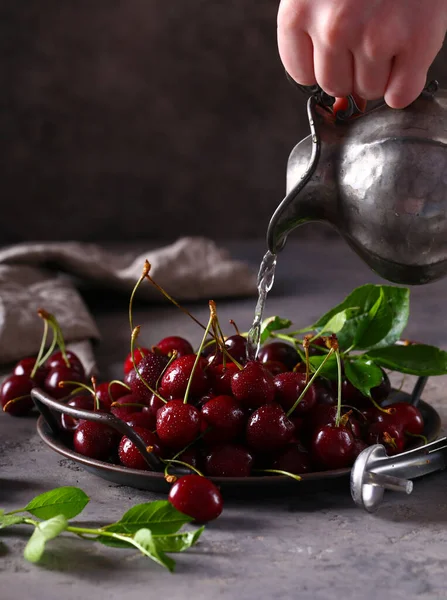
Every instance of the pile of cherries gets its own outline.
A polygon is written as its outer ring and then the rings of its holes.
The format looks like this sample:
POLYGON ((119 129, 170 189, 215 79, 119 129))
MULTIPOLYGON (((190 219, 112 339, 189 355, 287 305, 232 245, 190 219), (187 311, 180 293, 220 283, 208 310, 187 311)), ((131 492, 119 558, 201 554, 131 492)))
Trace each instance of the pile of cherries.
MULTIPOLYGON (((177 478, 164 472, 168 481, 174 482, 169 497, 176 508, 202 522, 216 518, 223 508, 219 490, 207 477, 246 477, 272 473, 287 474, 294 477, 311 472, 346 468, 351 466, 360 452, 371 444, 382 443, 390 455, 403 451, 407 444, 423 434, 424 424, 419 409, 404 402, 390 403, 391 386, 385 371, 381 384, 371 390, 372 400, 361 393, 343 376, 340 399, 337 383, 318 376, 310 383, 306 367, 294 346, 282 341, 269 342, 261 348, 256 360, 247 360, 247 339, 237 333, 216 344, 216 337, 201 345, 200 354, 196 354, 188 340, 175 336, 166 337, 152 348, 137 347, 125 358, 123 380, 88 384, 81 361, 73 352, 62 350, 54 353, 41 365, 32 358, 21 359, 0 389, 0 399, 4 412, 14 416, 26 415, 34 406, 29 393, 37 385, 58 400, 72 394, 67 404, 77 408, 110 412, 133 428, 149 450, 162 459, 167 466, 183 465, 198 473, 177 478)), ((60 426, 71 437, 74 451, 91 458, 119 463, 131 469, 150 469, 132 440, 104 424, 61 414, 60 426)), ((316 338, 309 349, 311 353, 327 353, 326 339, 316 338)))

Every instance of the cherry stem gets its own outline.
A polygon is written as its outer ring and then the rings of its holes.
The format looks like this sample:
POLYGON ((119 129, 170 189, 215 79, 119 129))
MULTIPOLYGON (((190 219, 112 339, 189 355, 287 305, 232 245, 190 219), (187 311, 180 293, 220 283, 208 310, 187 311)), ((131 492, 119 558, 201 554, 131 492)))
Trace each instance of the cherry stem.
POLYGON ((168 472, 169 466, 170 468, 171 463, 179 464, 188 468, 193 471, 200 476, 204 477, 203 473, 202 473, 197 469, 188 463, 185 462, 180 460, 174 459, 167 459, 163 461, 167 463, 167 464, 164 471, 164 475, 165 477, 169 476, 168 472))
POLYGON ((94 396, 95 410, 100 410, 100 406, 99 399, 97 395, 97 384, 96 377, 92 376, 91 379, 91 380, 94 396))
POLYGON ((192 315, 188 310, 183 307, 171 296, 157 283, 153 280, 149 273, 151 268, 149 261, 145 260, 145 263, 143 272, 143 276, 167 299, 188 316, 197 324, 203 329, 206 327, 192 315))
POLYGON ((97 406, 97 397, 94 388, 90 387, 86 384, 80 382, 68 380, 58 382, 58 387, 63 388, 69 385, 73 385, 77 386, 76 389, 70 392, 70 396, 75 391, 85 390, 89 392, 93 396, 95 403, 95 410, 99 410, 99 402, 97 406))
POLYGON ((310 368, 309 347, 309 336, 305 336, 303 342, 303 346, 305 355, 306 375, 305 382, 307 383, 309 379, 310 372, 310 368))
POLYGON ((43 309, 38 309, 38 316, 45 320, 49 322, 52 327, 56 337, 56 341, 66 366, 70 369, 71 365, 66 352, 66 347, 61 328, 55 316, 43 309))
POLYGON ((337 346, 337 348, 335 351, 337 363, 337 409, 335 422, 335 426, 339 428, 341 413, 341 405, 342 399, 341 401, 342 391, 342 375, 341 360, 339 351, 337 346))
POLYGON ((209 320, 207 325, 205 329, 204 335, 196 355, 196 358, 193 365, 186 389, 183 403, 186 404, 188 399, 189 393, 192 383, 193 377, 200 359, 202 358, 201 353, 210 329, 213 323, 216 318, 216 306, 213 300, 209 300, 210 315, 209 320))
POLYGON ((302 392, 289 411, 286 414, 288 418, 294 411, 305 395, 315 379, 316 378, 326 362, 335 351, 332 347, 331 349, 314 373, 304 388, 302 392))
POLYGON ((48 324, 47 320, 44 320, 44 330, 38 354, 33 368, 30 374, 30 378, 32 379, 35 375, 40 364, 45 347, 47 339, 48 331, 48 324))
POLYGON ((428 444, 428 440, 427 437, 421 434, 415 434, 405 431, 405 435, 412 438, 417 438, 423 440, 425 446, 426 445, 428 444))
POLYGON ((296 480, 297 481, 302 481, 302 478, 298 475, 282 470, 276 469, 256 469, 252 472, 267 473, 273 473, 290 477, 296 480))
POLYGON ((118 400, 112 402, 111 404, 111 408, 116 407, 126 406, 139 407, 143 407, 143 408, 148 405, 146 405, 141 403, 129 403, 125 402, 123 403, 118 400))
POLYGON ((230 319, 229 322, 234 328, 236 332, 237 335, 241 335, 237 325, 233 319, 230 319))
POLYGON ((152 393, 162 401, 166 404, 166 401, 157 391, 150 387, 150 386, 145 380, 141 374, 135 361, 134 356, 135 350, 134 345, 135 347, 135 341, 139 334, 140 330, 140 326, 136 326, 132 331, 131 340, 131 354, 133 366, 136 373, 138 377, 150 392, 152 393))
POLYGON ((131 295, 129 301, 128 315, 130 328, 130 330, 132 333, 134 329, 133 322, 133 303, 135 295, 137 291, 141 284, 144 280, 145 279, 146 263, 145 263, 142 274, 136 283, 131 293, 131 295))
POLYGON ((24 395, 11 399, 4 405, 3 410, 5 412, 7 412, 7 407, 18 402, 22 400, 30 397, 29 393, 24 395))
POLYGON ((108 394, 109 398, 112 403, 114 402, 114 399, 111 392, 111 388, 113 384, 117 384, 122 386, 126 388, 126 389, 130 391, 131 390, 130 386, 119 380, 111 380, 108 385, 108 394))
POLYGON ((156 388, 158 388, 160 382, 163 376, 168 368, 177 357, 178 353, 177 350, 173 350, 172 354, 170 357, 168 362, 158 378, 156 382, 156 388))

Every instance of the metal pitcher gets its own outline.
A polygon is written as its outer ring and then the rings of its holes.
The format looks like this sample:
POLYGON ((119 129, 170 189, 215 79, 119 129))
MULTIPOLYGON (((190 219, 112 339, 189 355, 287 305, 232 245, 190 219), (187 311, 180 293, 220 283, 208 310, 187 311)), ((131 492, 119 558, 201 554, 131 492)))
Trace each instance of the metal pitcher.
POLYGON ((401 284, 412 285, 430 282, 447 275, 447 91, 438 89, 437 82, 432 82, 414 103, 404 110, 396 110, 382 104, 363 114, 358 111, 353 98, 349 96, 349 109, 336 118, 330 108, 334 100, 317 87, 301 89, 311 93, 307 106, 311 134, 295 146, 290 155, 287 167, 287 195, 278 207, 269 224, 267 239, 269 250, 275 254, 284 247, 288 234, 298 226, 310 221, 325 221, 335 227, 357 254, 384 279, 401 284))

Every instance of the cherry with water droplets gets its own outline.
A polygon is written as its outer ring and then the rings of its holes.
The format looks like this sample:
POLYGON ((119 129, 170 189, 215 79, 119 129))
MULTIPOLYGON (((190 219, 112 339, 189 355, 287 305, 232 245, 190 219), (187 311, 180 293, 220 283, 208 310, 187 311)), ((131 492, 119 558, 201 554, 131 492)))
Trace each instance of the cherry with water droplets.
POLYGON ((0 399, 1 405, 5 412, 12 416, 22 417, 28 414, 33 409, 34 405, 33 401, 30 395, 31 390, 35 387, 35 382, 25 375, 15 375, 8 376, 3 382, 0 389, 0 399), (10 401, 15 400, 14 403, 10 401))
MULTIPOLYGON (((138 347, 134 349, 134 355, 135 363, 138 365, 142 357, 152 352, 149 348, 142 347, 138 347)), ((124 362, 123 369, 125 375, 134 370, 134 364, 132 358, 132 352, 129 352, 124 362)))
MULTIPOLYGON (((166 370, 160 382, 160 392, 163 397, 176 398, 180 398, 184 397, 196 358, 196 354, 192 354, 175 359, 166 370)), ((197 398, 205 394, 208 390, 210 385, 207 373, 205 369, 207 362, 201 357, 198 362, 193 375, 189 393, 193 398, 197 398)))
POLYGON ((282 341, 276 341, 264 345, 259 351, 258 356, 258 360, 263 363, 270 361, 278 362, 284 364, 287 368, 287 370, 292 370, 296 364, 300 362, 300 357, 294 346, 282 341))
POLYGON ((242 433, 245 423, 245 414, 235 399, 230 396, 222 395, 211 399, 202 407, 201 411, 203 427, 212 429, 204 434, 203 438, 205 442, 212 441, 213 443, 230 441, 242 433))
POLYGON ((244 408, 257 408, 265 404, 273 402, 275 395, 275 389, 273 376, 270 373, 262 364, 256 361, 249 361, 242 370, 234 374, 231 383, 232 394, 244 408))
POLYGON ((193 348, 189 341, 181 337, 177 336, 170 336, 164 338, 158 342, 155 347, 155 350, 171 358, 175 350, 177 358, 182 356, 194 354, 193 348))
MULTIPOLYGON (((303 391, 306 385, 306 378, 305 374, 297 372, 289 372, 277 375, 274 379, 275 391, 275 400, 287 411, 291 409, 303 391)), ((315 405, 317 401, 317 391, 315 385, 311 384, 307 392, 293 411, 294 416, 302 415, 309 412, 315 405)))
POLYGON ((278 361, 268 360, 270 361, 263 362, 264 367, 274 376, 275 376, 282 373, 288 372, 289 370, 284 363, 278 361))
POLYGON ((195 440, 199 433, 201 424, 200 413, 197 408, 190 404, 186 404, 180 399, 175 399, 166 403, 163 407, 158 410, 157 415, 156 428, 157 434, 162 444, 175 449, 179 449, 183 448, 195 440))
POLYGON ((83 420, 79 422, 73 436, 73 446, 75 451, 90 458, 100 460, 104 460, 108 458, 116 448, 117 443, 119 436, 115 430, 105 424, 97 422, 83 420))
POLYGON ((333 425, 325 425, 315 431, 312 441, 311 450, 312 460, 322 468, 331 470, 334 469, 340 469, 348 467, 352 465, 354 458, 354 452, 355 448, 354 441, 354 437, 349 429, 343 425, 337 426, 333 425))
MULTIPOLYGON (((225 341, 224 345, 227 352, 230 356, 236 360, 239 364, 243 365, 246 363, 247 345, 247 339, 239 334, 235 334, 235 335, 228 337, 225 341)), ((208 360, 209 364, 217 364, 222 363, 223 355, 221 348, 217 351, 209 355, 208 360)), ((227 357, 227 361, 231 363, 231 359, 227 357)))
MULTIPOLYGON (((118 456, 121 463, 125 466, 132 469, 147 470, 151 470, 150 467, 137 447, 131 439, 126 436, 123 436, 119 444, 118 451, 118 456)), ((136 426, 132 428, 142 439, 151 452, 158 456, 161 456, 162 450, 157 435, 145 428, 136 426)))
POLYGON ((248 420, 246 428, 246 439, 248 446, 261 453, 267 453, 279 449, 287 444, 292 437, 295 429, 293 424, 288 418, 280 404, 272 403, 260 407, 252 413, 248 420))
POLYGON ((215 477, 249 477, 253 463, 253 455, 244 446, 236 444, 223 444, 214 447, 209 450, 205 457, 204 466, 205 472, 208 476, 215 477))
POLYGON ((223 500, 219 489, 208 479, 199 475, 191 474, 179 478, 171 487, 168 497, 169 502, 179 511, 193 518, 196 523, 205 523, 214 520, 221 514, 223 507, 223 500))
POLYGON ((153 393, 144 383, 145 381, 151 389, 155 390, 157 382, 165 369, 169 361, 168 357, 161 354, 155 354, 151 352, 142 357, 137 366, 138 372, 135 370, 128 372, 124 379, 126 384, 130 387, 132 393, 142 399, 150 399, 153 393))
POLYGON ((129 415, 136 412, 140 412, 143 407, 137 405, 141 404, 141 399, 133 394, 128 394, 121 397, 114 406, 111 406, 110 411, 113 415, 122 420, 126 420, 129 415))
POLYGON ((213 392, 217 395, 231 395, 231 382, 233 375, 239 371, 239 368, 233 363, 228 360, 226 364, 212 365, 209 367, 208 371, 210 382, 213 392))

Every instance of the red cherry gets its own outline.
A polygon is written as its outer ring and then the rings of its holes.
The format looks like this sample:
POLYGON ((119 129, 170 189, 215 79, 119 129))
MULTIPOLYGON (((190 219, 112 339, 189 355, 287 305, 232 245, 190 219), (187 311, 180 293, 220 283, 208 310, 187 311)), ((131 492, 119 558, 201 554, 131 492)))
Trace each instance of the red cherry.
POLYGON ((258 360, 263 363, 270 361, 280 362, 286 366, 288 370, 292 370, 297 363, 300 362, 300 356, 293 346, 285 342, 280 341, 276 341, 267 344, 260 349, 258 355, 258 360))
POLYGON ((263 363, 264 367, 274 376, 279 375, 277 374, 288 372, 289 369, 282 363, 278 361, 276 361, 270 360, 272 361, 267 361, 263 363))
POLYGON ((204 441, 210 440, 214 443, 228 441, 232 440, 240 434, 243 430, 245 422, 245 414, 235 399, 230 396, 221 395, 211 399, 201 408, 202 421, 206 428, 211 427, 210 431, 204 434, 204 441))
MULTIPOLYGON (((67 404, 67 406, 80 409, 95 411, 95 403, 94 398, 90 395, 86 395, 84 396, 77 396, 70 400, 67 404)), ((79 420, 67 414, 63 413, 61 415, 61 425, 64 430, 69 431, 74 431, 77 427, 79 423, 79 420)))
POLYGON ((110 410, 111 402, 115 402, 122 397, 129 394, 129 390, 122 383, 114 382, 110 385, 110 395, 109 392, 109 382, 104 382, 96 385, 96 395, 100 403, 104 410, 110 410))
MULTIPOLYGON (((125 466, 132 469, 149 470, 151 469, 144 459, 137 447, 127 436, 123 436, 120 442, 118 450, 119 461, 125 466)), ((141 427, 134 427, 134 431, 142 438, 147 447, 151 447, 153 452, 158 456, 160 456, 162 452, 158 438, 153 432, 141 427)))
MULTIPOLYGON (((225 342, 225 347, 229 355, 236 360, 239 364, 243 365, 246 363, 247 343, 246 338, 236 333, 235 335, 228 337, 225 342)), ((209 364, 221 364, 223 357, 221 349, 216 352, 210 353, 208 360, 209 364)), ((227 358, 228 362, 232 359, 227 358)))
POLYGON ((352 465, 354 458, 355 445, 354 444, 354 438, 350 430, 344 426, 326 425, 316 430, 312 440, 312 457, 314 462, 324 469, 340 469, 352 465))
POLYGON ((194 350, 190 343, 185 339, 181 337, 177 336, 170 336, 162 339, 158 343, 155 347, 159 352, 169 357, 173 355, 173 351, 176 351, 177 355, 177 358, 182 356, 194 354, 194 350))
POLYGON ((73 440, 73 446, 75 451, 92 459, 103 460, 107 459, 116 447, 117 442, 119 438, 119 434, 114 430, 108 426, 101 423, 83 420, 79 424, 74 433, 73 440))
POLYGON ((8 404, 5 412, 13 416, 25 416, 33 409, 34 405, 33 401, 30 395, 29 395, 33 387, 35 387, 35 382, 25 375, 11 375, 3 381, 0 390, 0 398, 1 406, 5 409, 6 405, 8 404), (24 397, 14 402, 7 403, 14 399, 24 396, 24 397))
MULTIPOLYGON (((13 371, 13 375, 25 375, 30 378, 36 362, 36 359, 32 357, 28 357, 21 360, 17 363, 13 371)), ((32 378, 37 386, 42 387, 45 379, 48 373, 48 368, 44 366, 39 366, 33 378, 32 378)))
POLYGON ((397 426, 396 424, 384 422, 377 422, 370 425, 366 437, 366 441, 368 445, 379 444, 383 445, 385 447, 386 451, 389 456, 397 454, 404 450, 405 440, 402 428, 397 426))
MULTIPOLYGON (((143 347, 139 348, 134 348, 134 356, 137 366, 142 357, 152 352, 150 349, 143 347)), ((130 351, 124 362, 124 366, 123 368, 125 376, 130 372, 134 370, 134 365, 132 359, 132 354, 130 351)))
POLYGON ((85 371, 82 363, 79 358, 74 352, 67 349, 66 356, 70 365, 67 365, 61 352, 59 351, 52 354, 46 362, 45 366, 50 370, 61 367, 70 369, 73 372, 77 372, 81 379, 76 379, 76 381, 85 381, 85 371))
POLYGON ((155 421, 153 417, 149 413, 141 412, 134 412, 126 415, 122 418, 127 424, 133 428, 143 428, 152 431, 155 429, 155 421))
POLYGON ((215 477, 249 477, 253 462, 253 456, 246 448, 241 445, 229 444, 225 444, 219 446, 213 447, 208 453, 205 458, 205 471, 207 475, 215 477))
POLYGON ((153 389, 156 389, 157 382, 165 369, 169 361, 168 357, 161 354, 155 354, 151 352, 142 357, 137 366, 139 376, 135 369, 127 373, 125 377, 125 383, 130 387, 133 394, 143 399, 150 399, 152 393, 145 384, 142 379, 153 389))
POLYGON ((299 443, 294 443, 288 445, 272 463, 271 468, 284 471, 298 475, 310 472, 312 471, 312 467, 309 454, 299 443))
POLYGON ((78 387, 76 383, 67 384, 62 387, 58 386, 60 382, 70 381, 84 383, 85 379, 83 375, 78 370, 60 365, 50 369, 44 383, 45 390, 55 399, 60 399, 67 396, 78 387))
POLYGON ((256 361, 249 361, 242 370, 234 374, 231 383, 232 392, 235 398, 246 408, 257 408, 265 404, 273 402, 275 394, 275 390, 273 377, 267 369, 260 363, 256 361))
POLYGON ((215 519, 221 514, 223 507, 223 502, 222 497, 218 489, 209 479, 194 474, 184 476, 178 479, 172 486, 168 496, 168 499, 177 510, 191 517, 198 523, 204 523, 215 519))
MULTIPOLYGON (((180 398, 184 397, 190 376, 196 359, 196 355, 192 354, 175 359, 166 370, 161 380, 160 387, 160 393, 165 397, 176 398, 180 398)), ((207 374, 205 368, 207 363, 202 357, 198 363, 193 376, 189 394, 196 398, 205 394, 209 388, 209 383, 207 374)))
POLYGON ((193 442, 200 432, 200 414, 197 408, 189 404, 185 404, 182 399, 176 399, 168 402, 158 410, 157 415, 156 430, 159 438, 164 446, 180 449, 193 442))
POLYGON ((140 398, 132 394, 128 394, 121 397, 116 405, 110 408, 110 412, 117 417, 125 421, 129 415, 141 411, 143 407, 137 406, 142 402, 140 398))
POLYGON ((377 411, 375 421, 393 424, 398 428, 407 433, 414 435, 422 435, 424 428, 424 423, 422 415, 418 408, 408 403, 402 402, 397 402, 387 406, 385 410, 390 410, 391 414, 380 411, 377 411))
POLYGON ((287 417, 280 404, 272 403, 262 406, 253 412, 248 421, 246 429, 246 439, 249 446, 259 452, 266 453, 280 448, 286 445, 292 437, 294 433, 294 428, 293 424, 287 417))
POLYGON ((208 372, 211 386, 215 394, 220 395, 231 395, 231 382, 233 375, 239 371, 239 368, 232 362, 228 361, 225 366, 222 364, 216 365, 212 364, 208 369, 208 372))
MULTIPOLYGON (((290 372, 277 375, 274 379, 275 391, 275 399, 283 408, 286 411, 290 410, 303 391, 306 385, 306 378, 305 374, 297 372, 290 372)), ((315 405, 317 401, 317 388, 312 384, 302 399, 293 412, 295 416, 302 415, 309 412, 315 405)))
POLYGON ((147 400, 147 405, 143 407, 142 412, 150 417, 152 425, 150 427, 151 430, 155 430, 156 426, 157 413, 159 409, 163 407, 166 404, 158 396, 152 395, 148 402, 147 400))

